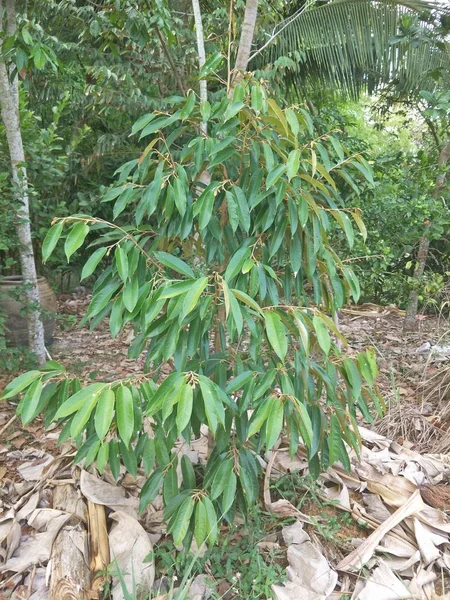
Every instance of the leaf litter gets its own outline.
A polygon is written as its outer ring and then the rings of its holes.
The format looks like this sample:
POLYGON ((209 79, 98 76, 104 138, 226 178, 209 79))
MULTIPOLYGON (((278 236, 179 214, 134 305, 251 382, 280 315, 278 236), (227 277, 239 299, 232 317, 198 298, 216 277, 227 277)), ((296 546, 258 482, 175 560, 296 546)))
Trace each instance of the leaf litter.
MULTIPOLYGON (((349 340, 349 354, 369 345, 376 347, 381 368, 381 385, 390 404, 386 419, 371 425, 371 429, 361 426, 360 433, 363 441, 361 460, 352 455, 352 470, 348 473, 338 463, 321 475, 316 485, 325 506, 349 515, 359 527, 349 528, 355 536, 348 543, 337 543, 337 556, 330 556, 327 540, 321 540, 315 528, 316 519, 286 499, 271 500, 270 484, 287 473, 308 474, 305 450, 301 446, 297 455, 291 459, 283 445, 266 456, 262 466, 266 469, 264 501, 267 510, 281 517, 296 519, 293 525, 281 527, 281 544, 286 550, 287 566, 285 584, 273 586, 273 597, 278 600, 341 598, 344 595, 352 600, 396 600, 402 598, 431 600, 450 598, 450 522, 446 512, 450 508, 449 463, 450 436, 447 436, 447 415, 437 423, 433 415, 439 414, 442 398, 420 402, 424 380, 433 379, 442 367, 428 360, 430 353, 416 352, 417 348, 428 342, 432 348, 442 341, 434 318, 421 320, 421 331, 406 337, 401 332, 402 319, 397 310, 372 305, 347 309, 341 316, 341 330, 349 340), (449 438, 448 448, 441 443, 439 453, 434 442, 449 438), (432 431, 432 435, 424 435, 424 421, 432 431), (401 413, 400 426, 395 418, 401 413)), ((6 424, 6 439, 0 445, 0 599, 56 600, 62 596, 58 584, 75 585, 77 598, 100 598, 106 585, 117 600, 124 596, 114 564, 107 575, 95 572, 99 562, 116 560, 128 584, 147 590, 153 586, 155 564, 149 559, 154 543, 166 533, 162 522, 162 504, 159 496, 139 518, 137 513, 139 491, 145 478, 139 473, 136 479, 126 474, 116 486, 107 468, 101 479, 92 467, 88 471, 71 466, 74 450, 69 444, 56 448, 57 432, 45 432, 39 421, 20 430, 13 422, 13 406, 0 413, 0 428, 6 424), (64 572, 61 558, 71 545, 70 559, 78 564, 64 572), (87 573, 87 583, 83 587, 72 573, 87 573), (92 539, 92 514, 97 520, 98 539, 92 539), (61 490, 66 490, 61 504, 61 490)), ((125 358, 131 340, 130 332, 111 343, 109 332, 101 325, 98 332, 89 332, 86 328, 61 332, 52 353, 56 359, 74 360, 80 377, 91 381, 97 378, 115 378, 141 368, 140 364, 125 358)), ((205 463, 208 439, 204 436, 181 449, 195 463, 205 463)), ((214 580, 213 574, 197 576, 191 597, 207 598, 209 581, 214 580)), ((62 301, 66 314, 83 314, 88 298, 70 298, 62 301)), ((319 506, 317 519, 326 521, 329 515, 319 506)))

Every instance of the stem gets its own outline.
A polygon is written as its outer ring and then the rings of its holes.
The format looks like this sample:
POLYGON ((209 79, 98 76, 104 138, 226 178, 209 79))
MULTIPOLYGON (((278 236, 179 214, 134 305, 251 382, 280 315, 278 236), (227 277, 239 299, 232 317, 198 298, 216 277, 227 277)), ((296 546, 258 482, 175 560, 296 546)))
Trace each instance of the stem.
MULTIPOLYGON (((200 70, 202 69, 206 61, 204 42, 204 37, 201 13, 199 2, 199 0, 192 0, 192 4, 194 15, 197 43, 200 70)), ((201 102, 206 102, 208 97, 207 92, 207 83, 205 79, 200 79, 200 98, 201 102)), ((200 126, 201 131, 206 137, 207 133, 207 122, 202 122, 200 126)))
POLYGON ((242 73, 246 71, 250 56, 257 16, 258 6, 258 0, 247 0, 245 9, 244 18, 241 35, 234 71, 234 75, 231 87, 233 87, 239 82, 242 77, 242 73))
POLYGON ((173 60, 166 42, 158 26, 156 26, 156 31, 162 46, 164 54, 165 54, 168 61, 172 69, 179 88, 183 95, 186 95, 186 91, 179 73, 177 68, 173 60))

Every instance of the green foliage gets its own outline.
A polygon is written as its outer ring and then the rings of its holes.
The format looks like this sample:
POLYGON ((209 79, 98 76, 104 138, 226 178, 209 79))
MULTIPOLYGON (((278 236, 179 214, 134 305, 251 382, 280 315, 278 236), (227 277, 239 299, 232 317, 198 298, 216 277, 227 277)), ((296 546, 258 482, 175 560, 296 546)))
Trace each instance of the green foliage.
MULTIPOLYGON (((128 355, 135 358, 146 350, 145 374, 110 383, 94 383, 82 388, 56 363, 15 380, 5 389, 5 398, 24 393, 17 412, 27 421, 44 411, 46 424, 55 421, 65 424, 60 439, 75 438, 79 447, 75 462, 105 464, 105 455, 116 478, 120 461, 134 475, 140 464, 150 476, 142 491, 141 510, 145 508, 162 488, 168 529, 177 544, 189 545, 194 534, 198 543, 215 544, 218 520, 232 520, 237 509, 247 515, 259 497, 257 454, 273 446, 284 430, 290 441, 291 452, 296 452, 300 436, 306 445, 312 474, 338 460, 349 467, 346 444, 358 452, 357 409, 370 419, 368 405, 383 403, 373 382, 377 372, 373 353, 368 350, 355 362, 341 357, 334 340, 337 330, 324 310, 332 313, 341 307, 350 293, 357 297, 353 272, 343 265, 329 244, 328 233, 333 224, 342 228, 350 244, 355 239, 348 214, 358 215, 344 207, 335 182, 359 172, 370 178, 370 167, 362 155, 351 155, 331 136, 313 137, 312 122, 306 110, 281 109, 260 84, 252 83, 236 87, 231 103, 226 98, 211 105, 208 139, 198 133, 202 108, 189 97, 164 116, 156 112, 141 120, 134 130, 150 142, 139 158, 126 163, 119 171, 118 182, 103 199, 113 203, 114 218, 133 224, 120 226, 80 214, 62 219, 67 229, 64 246, 68 259, 79 248, 91 228, 96 231, 111 263, 95 282, 92 300, 84 320, 94 326, 108 316, 113 336, 130 322, 136 334, 128 355), (181 486, 176 475, 179 456, 173 449, 176 438, 198 436, 204 423, 215 440, 202 483, 184 462, 181 486), (170 360, 174 370, 159 386, 160 367, 170 360), (143 418, 151 418, 152 433, 143 432, 143 418), (164 125, 150 126, 164 118, 164 125)), ((44 242, 45 250, 53 248, 63 232, 57 222, 44 242)))

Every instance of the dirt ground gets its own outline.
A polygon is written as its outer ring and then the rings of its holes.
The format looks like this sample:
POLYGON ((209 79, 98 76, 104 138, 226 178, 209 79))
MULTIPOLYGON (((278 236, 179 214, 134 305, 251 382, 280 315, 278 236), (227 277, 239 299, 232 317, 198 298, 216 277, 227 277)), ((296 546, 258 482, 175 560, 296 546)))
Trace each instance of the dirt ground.
MULTIPOLYGON (((450 395, 447 385, 450 368, 450 337, 448 321, 443 318, 427 315, 420 318, 417 332, 403 333, 403 314, 394 307, 381 307, 370 305, 348 307, 341 312, 338 325, 349 342, 344 351, 350 356, 368 347, 375 348, 380 371, 379 384, 388 408, 384 418, 372 424, 363 424, 397 444, 397 450, 391 451, 392 473, 396 474, 397 454, 413 451, 450 455, 450 411, 446 409, 450 395)), ((53 343, 49 349, 52 358, 64 364, 71 373, 86 381, 117 379, 142 370, 143 358, 138 361, 127 359, 127 351, 132 339, 132 330, 123 332, 115 341, 111 339, 107 321, 91 332, 87 327, 79 328, 78 323, 85 312, 89 297, 85 294, 59 296, 59 318, 53 343)), ((31 494, 34 488, 23 482, 26 469, 46 470, 46 460, 61 461, 58 477, 68 477, 65 481, 71 481, 70 460, 61 457, 61 450, 57 446, 58 430, 45 430, 39 417, 25 428, 15 417, 15 404, 9 401, 0 405, 0 516, 11 504, 12 493, 20 505, 20 493, 31 494)), ((344 509, 350 518, 342 521, 343 496, 335 496, 341 505, 320 505, 311 497, 300 509, 313 519, 312 524, 305 524, 305 530, 331 564, 335 564, 351 552, 353 538, 364 540, 372 529, 363 529, 355 517, 355 506, 364 503, 360 483, 354 493, 351 483, 341 485, 339 494, 348 487, 349 495, 344 509), (329 523, 325 528, 321 522, 329 523)), ((377 455, 374 464, 380 467, 386 441, 381 438, 371 440, 372 433, 368 429, 368 457, 377 455)), ((52 488, 46 484, 38 494, 40 507, 52 506, 52 488)), ((136 496, 139 488, 133 480, 127 488, 125 477, 121 485, 131 497, 136 496)), ((0 390, 14 375, 0 372, 0 390)), ((6 581, 11 591, 21 579, 10 577, 6 581)), ((345 577, 340 584, 341 594, 347 589, 348 581, 345 577)), ((325 478, 321 492, 327 493, 329 483, 325 478)), ((28 528, 22 528, 22 542, 27 539, 28 528)), ((3 597, 0 584, 0 599, 14 597, 9 593, 3 597)), ((369 477, 355 469, 360 477, 369 477)), ((371 480, 375 490, 379 482, 371 480)), ((392 511, 389 501, 380 493, 392 511)), ((304 466, 306 462, 302 458, 299 464, 304 466)), ((339 471, 339 477, 345 479, 345 475, 339 471)), ((27 583, 24 578, 19 587, 27 583)), ((449 463, 446 455, 445 466, 449 463)))

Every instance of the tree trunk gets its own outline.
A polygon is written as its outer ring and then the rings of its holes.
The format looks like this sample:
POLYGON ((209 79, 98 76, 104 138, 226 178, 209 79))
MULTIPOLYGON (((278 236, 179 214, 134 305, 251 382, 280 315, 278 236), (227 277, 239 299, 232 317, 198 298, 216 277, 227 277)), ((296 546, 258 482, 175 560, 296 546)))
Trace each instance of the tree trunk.
MULTIPOLYGON (((416 317, 418 308, 418 292, 416 288, 410 291, 408 304, 404 324, 404 331, 413 331, 417 326, 417 321, 416 317)), ((426 264, 430 242, 427 235, 428 227, 420 241, 419 246, 415 271, 413 277, 417 282, 423 275, 426 264)), ((450 157, 450 142, 449 140, 440 153, 437 166, 441 169, 446 165, 450 157)), ((434 195, 436 199, 445 183, 446 172, 440 172, 436 179, 434 195)))
MULTIPOLYGON (((199 4, 199 0, 192 0, 192 4, 196 30, 197 46, 200 71, 206 62, 204 42, 204 37, 200 5, 199 4)), ((200 98, 201 102, 207 102, 207 81, 204 79, 200 79, 200 98)), ((207 122, 201 122, 201 131, 206 137, 207 133, 207 122)))
MULTIPOLYGON (((44 341, 44 330, 39 311, 39 290, 33 252, 29 214, 29 203, 27 173, 23 164, 25 160, 20 127, 19 113, 17 76, 10 82, 8 69, 0 53, 0 99, 2 120, 4 124, 9 151, 14 189, 18 204, 16 215, 16 228, 19 244, 20 261, 23 280, 26 287, 25 294, 29 309, 27 313, 29 345, 30 350, 35 353, 40 367, 46 362, 46 353, 44 341)), ((15 31, 15 0, 6 0, 7 18, 7 29, 8 35, 13 35, 15 31)), ((3 12, 2 2, 0 1, 0 29, 3 29, 1 19, 3 12)))
POLYGON ((242 76, 242 74, 247 68, 250 56, 258 10, 258 0, 247 0, 245 9, 244 20, 242 28, 240 41, 236 61, 234 71, 233 84, 236 85, 242 76))

